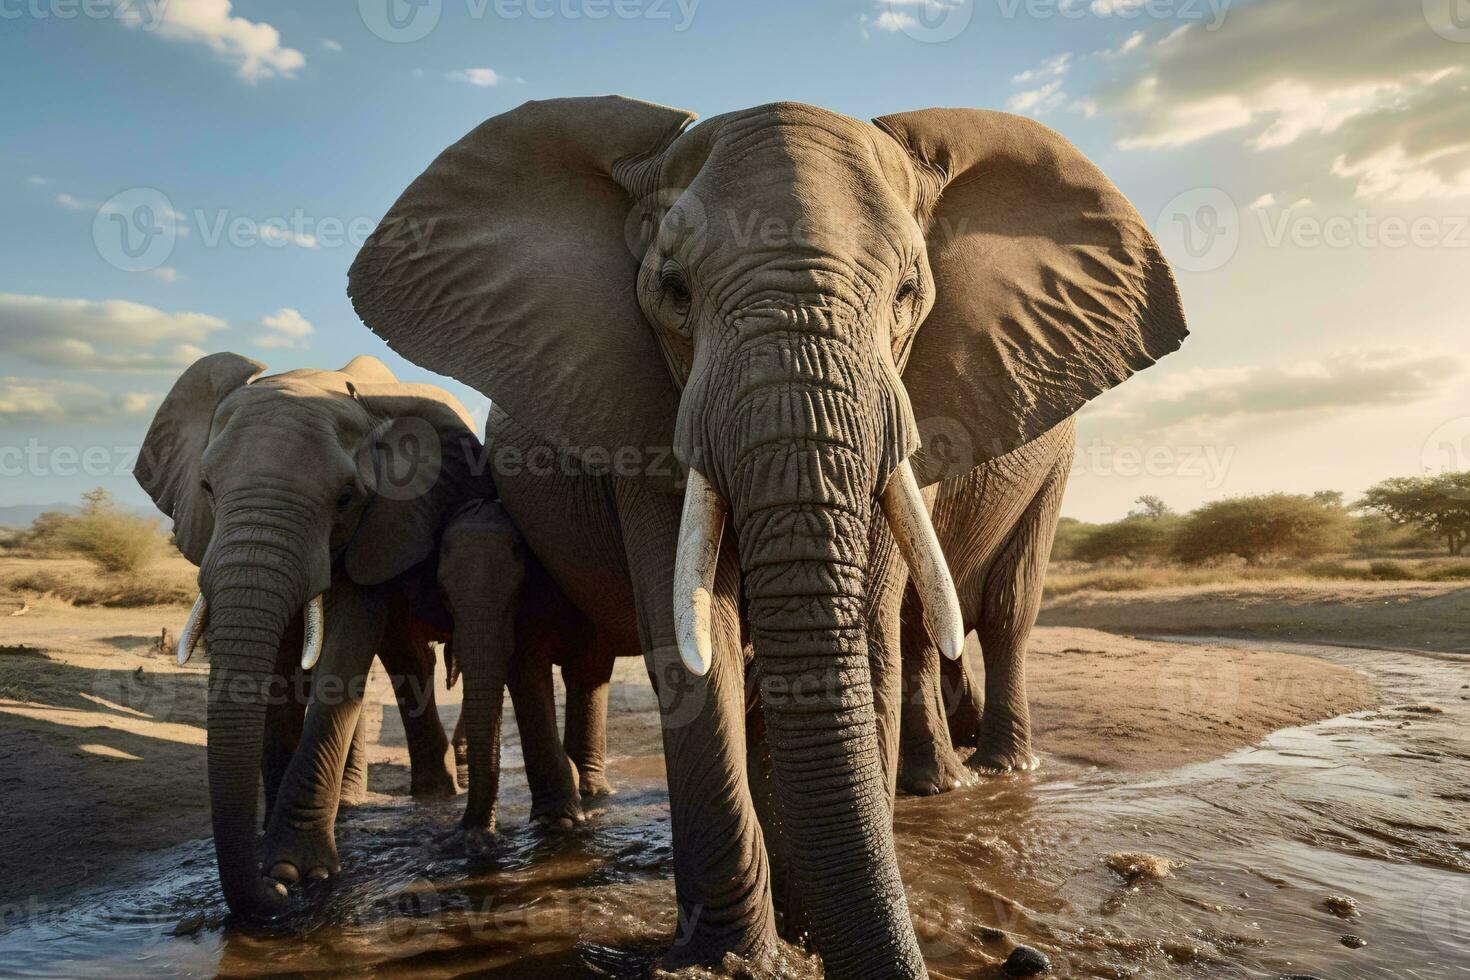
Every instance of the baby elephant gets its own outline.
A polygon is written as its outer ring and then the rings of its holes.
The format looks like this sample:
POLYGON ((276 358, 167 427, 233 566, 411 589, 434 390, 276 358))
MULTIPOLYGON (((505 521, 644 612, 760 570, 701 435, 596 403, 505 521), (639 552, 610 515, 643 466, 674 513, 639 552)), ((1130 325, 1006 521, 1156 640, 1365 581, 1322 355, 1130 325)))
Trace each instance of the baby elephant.
POLYGON ((415 786, 454 792, 453 759, 434 702, 429 640, 449 640, 465 679, 472 784, 466 824, 482 834, 493 825, 493 757, 498 743, 498 691, 507 673, 514 633, 505 626, 521 585, 519 538, 496 506, 479 439, 465 410, 450 395, 432 386, 400 383, 379 360, 359 356, 339 371, 297 370, 263 378, 264 365, 234 353, 203 357, 186 371, 161 405, 145 440, 134 475, 164 513, 173 518, 176 545, 199 569, 200 596, 180 643, 184 653, 201 640, 209 645, 208 767, 213 827, 221 885, 231 910, 260 918, 285 909, 285 883, 338 870, 333 827, 372 657, 378 653, 393 676, 407 726, 415 786), (263 738, 276 741, 297 663, 313 670, 310 701, 296 748, 278 781, 267 825, 263 878, 255 840, 263 738))

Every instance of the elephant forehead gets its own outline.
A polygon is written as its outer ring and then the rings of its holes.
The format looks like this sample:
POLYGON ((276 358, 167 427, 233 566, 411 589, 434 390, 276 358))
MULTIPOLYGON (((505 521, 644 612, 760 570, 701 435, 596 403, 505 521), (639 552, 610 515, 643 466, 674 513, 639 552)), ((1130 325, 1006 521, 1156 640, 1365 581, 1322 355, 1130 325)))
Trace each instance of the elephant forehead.
POLYGON ((371 423, 367 415, 344 389, 336 390, 286 375, 262 379, 235 391, 221 403, 215 419, 216 435, 232 428, 237 431, 262 428, 284 437, 293 436, 310 440, 334 438, 344 446, 353 445, 364 435, 371 423))

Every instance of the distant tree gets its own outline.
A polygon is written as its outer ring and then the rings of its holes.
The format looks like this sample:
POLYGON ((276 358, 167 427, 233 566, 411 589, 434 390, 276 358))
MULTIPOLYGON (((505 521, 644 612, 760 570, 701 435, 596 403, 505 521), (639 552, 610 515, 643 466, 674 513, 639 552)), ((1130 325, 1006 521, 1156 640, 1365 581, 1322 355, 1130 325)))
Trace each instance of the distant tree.
POLYGON ((1343 492, 1334 490, 1322 490, 1312 493, 1312 498, 1325 506, 1334 507, 1344 507, 1344 496, 1343 492))
POLYGON ((1172 516, 1173 512, 1161 498, 1153 495, 1144 495, 1136 498, 1135 503, 1139 506, 1129 513, 1128 517, 1136 517, 1157 520, 1172 516))
POLYGON ((1185 518, 1174 539, 1172 552, 1180 561, 1199 562, 1237 555, 1253 565, 1268 559, 1286 557, 1305 558, 1345 550, 1349 544, 1349 519, 1344 510, 1317 497, 1278 493, 1267 495, 1226 499, 1202 506, 1185 518))
POLYGON ((1051 560, 1056 561, 1078 560, 1077 549, 1097 527, 1071 517, 1064 517, 1059 520, 1052 547, 1051 560))
POLYGON ((156 520, 149 520, 128 512, 115 503, 105 489, 100 487, 82 495, 83 507, 80 514, 45 513, 36 518, 27 537, 28 545, 40 551, 55 550, 71 552, 86 557, 107 571, 131 574, 140 571, 160 555, 163 538, 156 520))
POLYGON ((1132 515, 1123 520, 1095 527, 1089 535, 1077 544, 1076 555, 1080 560, 1091 562, 1117 561, 1122 560, 1138 561, 1167 556, 1171 549, 1173 536, 1181 520, 1173 515, 1154 517, 1132 515))
POLYGON ((1421 528, 1445 543, 1451 555, 1462 555, 1470 541, 1470 470, 1431 476, 1393 478, 1376 484, 1367 491, 1357 506, 1382 514, 1396 524, 1421 528))

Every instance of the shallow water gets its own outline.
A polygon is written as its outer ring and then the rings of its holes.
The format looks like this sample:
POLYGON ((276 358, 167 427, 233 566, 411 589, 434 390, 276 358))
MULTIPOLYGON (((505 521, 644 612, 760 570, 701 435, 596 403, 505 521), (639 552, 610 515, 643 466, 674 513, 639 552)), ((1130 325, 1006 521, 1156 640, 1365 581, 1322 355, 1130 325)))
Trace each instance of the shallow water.
MULTIPOLYGON (((1314 654, 1364 670, 1377 682, 1382 708, 1274 734, 1259 745, 1222 759, 1146 776, 1087 769, 1050 757, 1040 774, 994 778, 973 789, 897 805, 899 853, 926 959, 938 976, 988 976, 1016 941, 1046 950, 1058 977, 1171 977, 1470 978, 1470 658, 1240 641, 1240 645, 1314 654), (1184 862, 1171 877, 1128 883, 1104 865, 1106 855, 1141 851, 1184 862), (1327 896, 1354 898, 1361 914, 1347 921, 1326 910, 1327 896), (1350 933, 1368 944, 1352 950, 1339 941, 1350 933), (1432 704, 1440 714, 1404 709, 1432 704)), ((524 825, 529 805, 523 778, 507 780, 498 850, 475 865, 444 851, 437 838, 457 820, 461 802, 425 806, 396 801, 344 813, 338 838, 349 873, 312 917, 276 934, 226 927, 208 839, 151 854, 99 888, 11 915, 0 925, 0 973, 31 976, 258 976, 285 973, 575 977, 643 975, 673 925, 670 837, 651 695, 624 684, 615 693, 613 746, 644 753, 613 758, 610 771, 621 792, 572 835, 549 836, 524 825)))

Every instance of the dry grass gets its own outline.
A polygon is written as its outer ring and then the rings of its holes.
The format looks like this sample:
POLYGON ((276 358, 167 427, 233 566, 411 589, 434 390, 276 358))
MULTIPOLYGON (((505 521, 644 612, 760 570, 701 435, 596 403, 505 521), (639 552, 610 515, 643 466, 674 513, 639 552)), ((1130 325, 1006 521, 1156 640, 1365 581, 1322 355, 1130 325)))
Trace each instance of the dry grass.
POLYGON ((97 606, 112 608, 126 608, 160 605, 189 605, 195 597, 197 570, 176 552, 153 563, 145 573, 113 573, 100 571, 92 562, 79 558, 47 558, 12 552, 0 559, 0 590, 14 601, 38 597, 51 597, 78 607, 97 606))
POLYGON ((1205 566, 1189 566, 1174 564, 1107 564, 1090 566, 1074 562, 1052 564, 1046 583, 1046 596, 1052 598, 1087 592, 1141 592, 1161 589, 1275 583, 1285 585, 1328 581, 1399 582, 1447 582, 1470 581, 1470 561, 1450 559, 1341 559, 1332 561, 1290 562, 1267 566, 1250 566, 1242 563, 1205 566))

